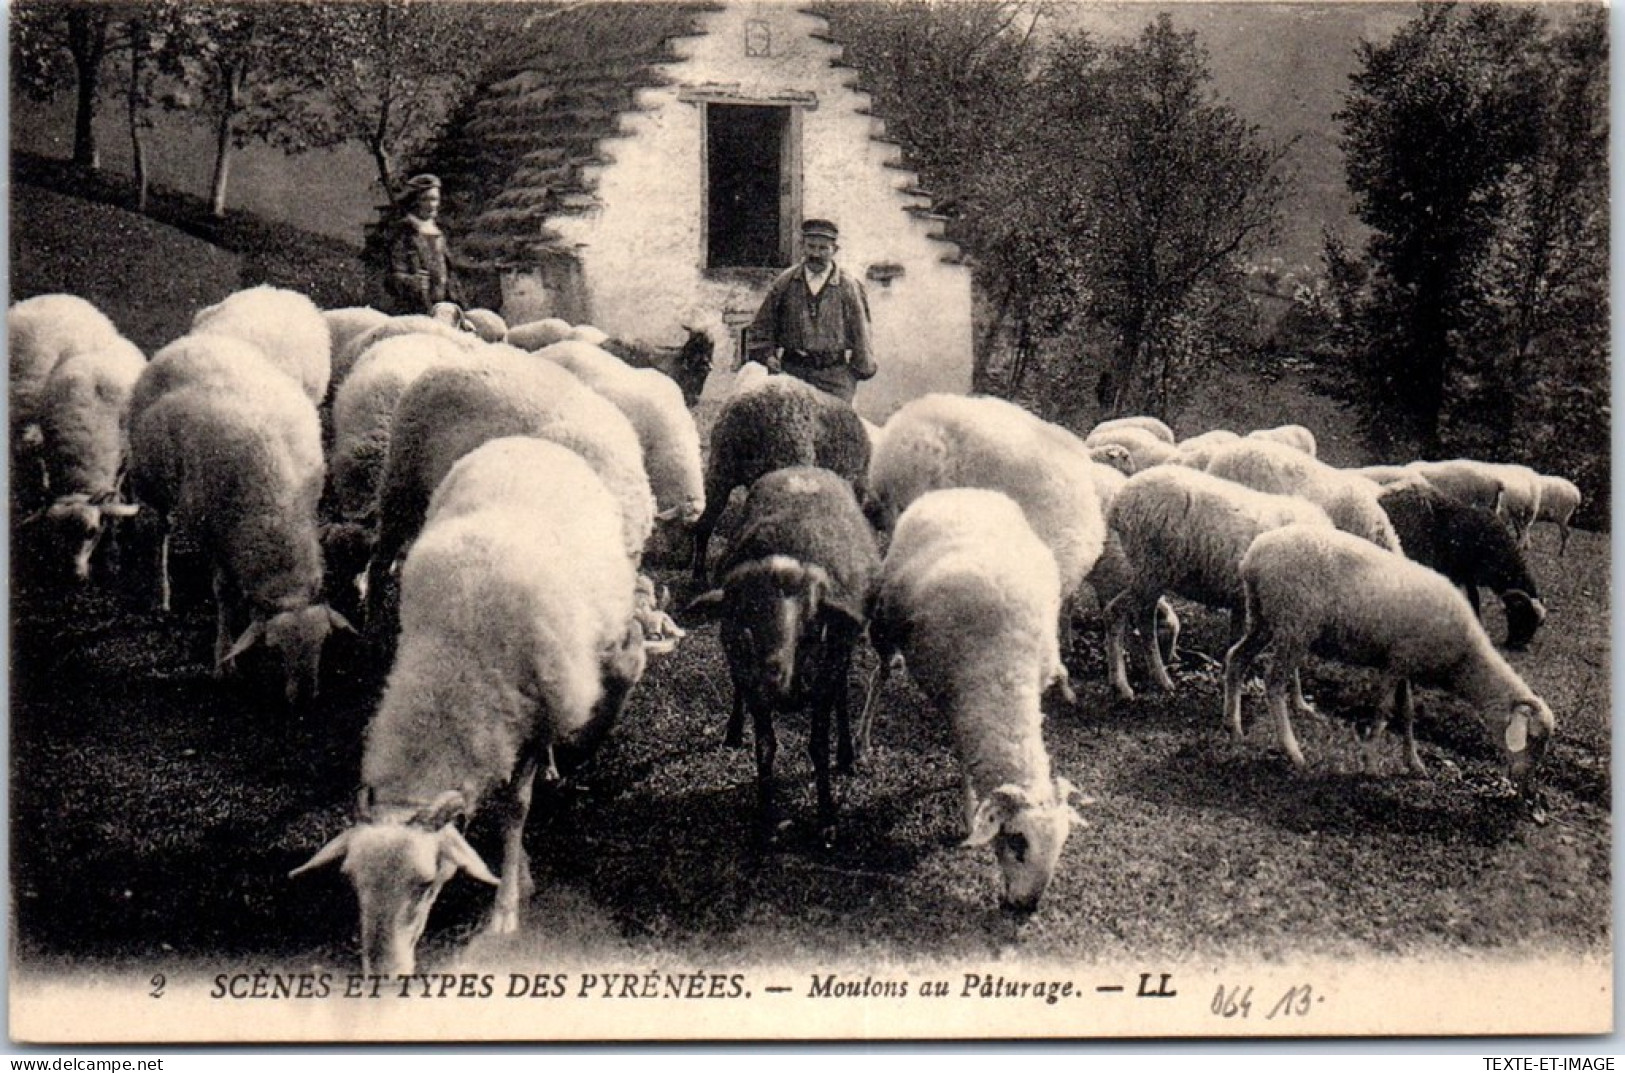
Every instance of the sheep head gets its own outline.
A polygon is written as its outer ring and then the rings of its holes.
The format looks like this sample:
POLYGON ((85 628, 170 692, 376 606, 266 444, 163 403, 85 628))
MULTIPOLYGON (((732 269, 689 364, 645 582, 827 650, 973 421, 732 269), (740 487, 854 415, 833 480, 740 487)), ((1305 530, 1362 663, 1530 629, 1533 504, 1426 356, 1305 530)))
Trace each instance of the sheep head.
POLYGON ((1035 911, 1051 879, 1072 825, 1086 823, 1069 801, 1076 789, 1065 779, 1055 778, 1049 794, 1040 798, 1031 788, 1007 782, 979 802, 970 821, 970 833, 962 845, 970 848, 991 843, 1003 878, 1002 908, 1022 915, 1035 911))
POLYGON ((80 584, 90 579, 92 557, 109 528, 109 523, 117 519, 132 517, 139 511, 137 505, 120 502, 116 492, 104 492, 99 494, 75 493, 62 496, 24 521, 24 525, 42 521, 50 528, 52 545, 66 547, 71 551, 72 577, 80 584))
POLYGON ((1506 648, 1517 650, 1526 648, 1548 613, 1541 601, 1520 590, 1508 590, 1502 597, 1507 627, 1506 648))
POLYGON ((825 569, 780 554, 736 566, 724 581, 722 638, 736 680, 750 683, 762 699, 789 705, 795 700, 800 677, 796 669, 806 656, 805 642, 812 639, 831 582, 825 569))
POLYGON ((1542 698, 1531 696, 1509 698, 1504 707, 1498 706, 1486 714, 1486 722, 1500 744, 1510 778, 1526 793, 1532 788, 1533 779, 1544 757, 1555 729, 1555 717, 1542 698))
POLYGON ((442 888, 460 870, 493 887, 501 884, 456 827, 466 814, 463 794, 448 791, 431 803, 409 812, 391 808, 391 818, 374 818, 364 790, 360 820, 321 848, 307 863, 289 872, 291 878, 336 862, 356 891, 360 911, 363 972, 383 975, 410 974, 415 971, 415 947, 425 929, 429 913, 442 888))
POLYGON ((325 605, 306 605, 278 612, 269 618, 257 616, 221 660, 222 665, 229 663, 261 641, 277 655, 284 676, 286 701, 292 706, 314 698, 318 695, 321 654, 327 639, 334 630, 356 631, 343 615, 325 605))

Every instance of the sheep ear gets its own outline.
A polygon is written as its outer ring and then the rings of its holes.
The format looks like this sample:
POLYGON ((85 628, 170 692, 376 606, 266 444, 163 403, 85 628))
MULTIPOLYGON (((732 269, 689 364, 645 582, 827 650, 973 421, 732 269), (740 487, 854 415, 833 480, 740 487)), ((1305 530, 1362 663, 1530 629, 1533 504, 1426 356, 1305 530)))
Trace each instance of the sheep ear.
POLYGON ((237 658, 259 641, 263 639, 265 626, 264 621, 256 618, 237 640, 228 652, 220 659, 219 664, 224 666, 237 658))
POLYGON ((467 872, 472 878, 492 886, 500 886, 500 882, 456 828, 448 826, 441 829, 438 836, 440 858, 467 872))
POLYGON ((832 586, 829 576, 823 568, 816 565, 808 565, 804 567, 806 582, 805 594, 807 603, 806 613, 809 618, 817 614, 832 586))
POLYGON ((1509 752, 1515 754, 1523 753, 1527 747, 1529 718, 1527 705, 1520 704, 1514 706, 1512 716, 1508 723, 1504 732, 1504 743, 1509 752))
POLYGON ((328 606, 326 610, 329 625, 334 629, 355 634, 357 631, 344 615, 328 606))
POLYGON ((979 802, 971 821, 969 834, 961 844, 965 849, 984 845, 991 841, 997 833, 1006 817, 1004 806, 992 795, 979 802))
POLYGON ((1095 798, 1080 794, 1076 787, 1065 778, 1057 777, 1054 781, 1054 787, 1057 800, 1066 808, 1070 824, 1081 826, 1088 826, 1087 822, 1075 806, 1088 806, 1095 803, 1095 798))
POLYGON ((347 855, 348 843, 354 832, 355 828, 347 828, 324 846, 307 862, 289 872, 287 877, 292 878, 343 859, 347 855))
POLYGON ((105 516, 115 518, 128 518, 137 515, 140 510, 140 505, 114 501, 102 505, 101 510, 105 516))

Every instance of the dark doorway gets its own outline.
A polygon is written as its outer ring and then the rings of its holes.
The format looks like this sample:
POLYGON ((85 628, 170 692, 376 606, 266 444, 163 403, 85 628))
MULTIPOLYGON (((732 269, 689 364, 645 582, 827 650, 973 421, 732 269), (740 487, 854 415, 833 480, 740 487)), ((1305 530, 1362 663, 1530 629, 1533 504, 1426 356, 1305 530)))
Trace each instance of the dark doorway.
POLYGON ((776 267, 789 263, 791 251, 785 247, 787 211, 793 215, 786 172, 789 149, 790 109, 786 107, 711 104, 707 110, 707 157, 708 267, 776 267))

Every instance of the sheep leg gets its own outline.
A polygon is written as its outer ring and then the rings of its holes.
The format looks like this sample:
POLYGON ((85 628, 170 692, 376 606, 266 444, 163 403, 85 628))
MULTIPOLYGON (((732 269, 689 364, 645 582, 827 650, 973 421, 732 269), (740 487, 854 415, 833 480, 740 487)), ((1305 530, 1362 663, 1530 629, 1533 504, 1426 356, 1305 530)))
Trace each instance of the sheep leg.
POLYGON ((870 677, 865 694, 864 704, 859 716, 858 723, 857 754, 861 757, 868 757, 871 747, 871 736, 874 706, 879 694, 890 674, 891 656, 877 649, 878 662, 870 677))
POLYGON ((773 780, 773 771, 777 746, 771 709, 759 702, 750 705, 753 723, 757 780, 758 812, 758 835, 765 844, 776 842, 777 821, 773 780))
POLYGON ((1482 617, 1480 602, 1480 595, 1478 590, 1478 586, 1475 582, 1469 581, 1464 586, 1469 603, 1475 615, 1481 619, 1482 617))
POLYGON ((1170 602, 1165 598, 1159 598, 1156 606, 1161 622, 1161 631, 1157 635, 1159 646, 1163 640, 1163 633, 1166 633, 1166 646, 1162 651, 1165 662, 1174 662, 1178 656, 1178 642, 1181 626, 1180 621, 1170 602))
POLYGON ((537 752, 527 750, 509 787, 503 837, 503 864, 488 929, 492 934, 510 934, 518 931, 520 899, 529 895, 534 888, 528 857, 523 846, 523 835, 532 799, 534 779, 540 766, 537 752))
POLYGON ((708 577, 708 552, 711 536, 728 504, 731 490, 714 487, 707 481, 706 494, 706 506, 692 528, 691 576, 694 583, 703 587, 708 577))
POLYGON ((1107 605, 1104 612, 1106 623, 1105 629, 1109 682, 1124 701, 1132 701, 1135 695, 1127 677, 1124 647, 1125 643, 1127 604, 1129 594, 1126 590, 1113 598, 1107 605))
POLYGON ((214 571, 212 585, 217 607, 217 628, 212 673, 213 677, 219 680, 235 669, 235 660, 228 661, 227 657, 236 639, 232 631, 234 598, 231 585, 223 570, 218 568, 214 571))
POLYGON ((733 705, 725 733, 724 746, 730 748, 738 748, 742 746, 742 740, 745 709, 742 691, 736 686, 734 690, 733 705))
POLYGON ((163 612, 171 612, 172 591, 169 568, 170 546, 170 534, 166 526, 161 539, 159 553, 160 605, 163 612))
POLYGON ((1301 716, 1312 718, 1318 717, 1318 712, 1307 700, 1302 692, 1301 671, 1294 670, 1292 677, 1292 692, 1291 696, 1294 709, 1301 716))
POLYGON ((1559 558, 1565 555, 1570 532, 1569 524, 1566 521, 1559 524, 1560 539, 1559 558))
POLYGON ((1224 675, 1224 714, 1234 739, 1241 740, 1245 734, 1242 717, 1241 691, 1243 682, 1251 669, 1272 640, 1272 630, 1254 621, 1248 625, 1241 638, 1227 651, 1224 675))
POLYGON ((1419 754, 1414 735, 1414 703, 1410 681, 1402 677, 1396 683, 1394 695, 1394 709, 1399 718, 1404 735, 1405 760, 1408 770, 1417 775, 1426 775, 1427 769, 1419 754))
POLYGON ((1140 613, 1135 617, 1145 630, 1143 637, 1143 647, 1145 651, 1145 658, 1152 680, 1159 689, 1171 692, 1174 688, 1174 684, 1163 661, 1161 649, 1157 639, 1158 616, 1155 602, 1136 601, 1134 609, 1140 613))
POLYGON ((1291 676, 1295 673, 1298 660, 1296 654, 1278 653, 1273 661, 1266 678, 1266 694, 1268 705, 1276 721, 1279 744, 1296 768, 1305 769, 1307 764, 1293 730, 1288 703, 1291 676))

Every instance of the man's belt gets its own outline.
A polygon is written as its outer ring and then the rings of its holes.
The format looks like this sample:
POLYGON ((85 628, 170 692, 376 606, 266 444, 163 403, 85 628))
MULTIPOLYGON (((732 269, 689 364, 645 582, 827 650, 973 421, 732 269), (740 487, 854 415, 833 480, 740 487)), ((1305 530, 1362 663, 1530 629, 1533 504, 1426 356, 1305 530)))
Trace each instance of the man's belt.
POLYGON ((787 360, 815 369, 824 369, 846 364, 846 350, 811 350, 787 348, 784 355, 787 360))

